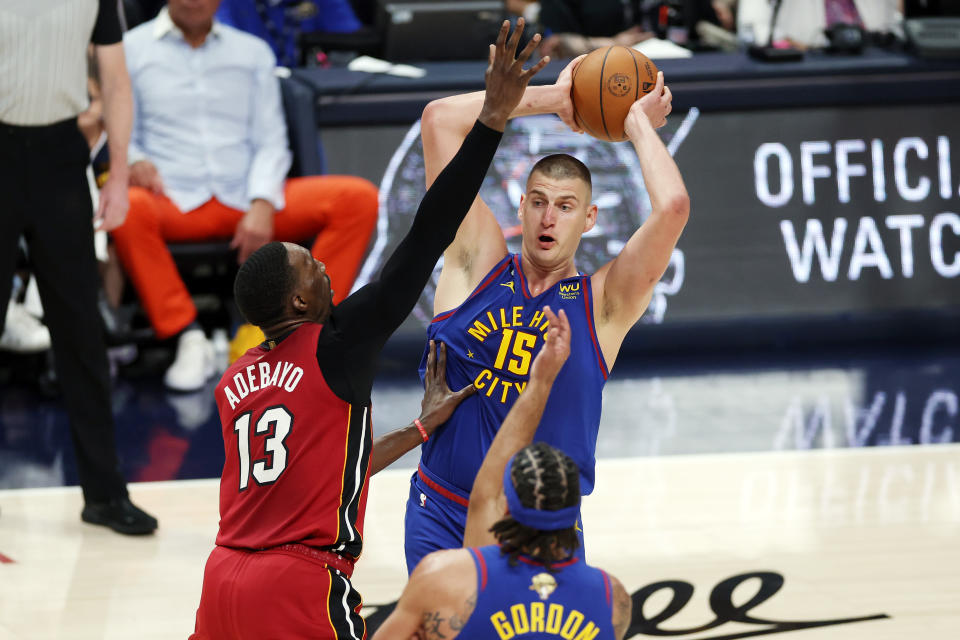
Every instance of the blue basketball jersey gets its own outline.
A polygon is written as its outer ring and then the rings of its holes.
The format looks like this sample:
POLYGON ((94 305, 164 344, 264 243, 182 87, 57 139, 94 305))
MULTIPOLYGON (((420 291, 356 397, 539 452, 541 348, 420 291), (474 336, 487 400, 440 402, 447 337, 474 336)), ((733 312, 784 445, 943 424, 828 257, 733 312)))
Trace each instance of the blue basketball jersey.
POLYGON ((615 637, 612 620, 612 587, 609 576, 602 570, 588 566, 578 558, 554 565, 552 574, 542 565, 521 555, 515 566, 510 566, 507 556, 502 555, 498 545, 469 549, 477 571, 477 601, 474 610, 457 636, 458 640, 502 639, 507 640, 516 636, 531 640, 555 638, 590 640, 610 640, 615 637))
MULTIPOLYGON (((585 495, 593 491, 596 443, 600 419, 602 390, 608 374, 595 331, 590 277, 582 274, 562 280, 535 297, 530 294, 518 255, 509 255, 496 265, 461 306, 436 316, 428 329, 428 338, 447 344, 447 384, 457 390, 473 382, 478 392, 464 401, 454 412, 450 420, 423 445, 421 462, 431 473, 469 494, 483 459, 508 412, 528 381, 531 364, 544 342, 549 325, 542 308, 548 304, 555 313, 564 308, 571 326, 571 351, 555 381, 535 438, 561 449, 577 463, 581 477, 581 492, 585 495)), ((420 365, 421 380, 426 367, 426 349, 420 365)))

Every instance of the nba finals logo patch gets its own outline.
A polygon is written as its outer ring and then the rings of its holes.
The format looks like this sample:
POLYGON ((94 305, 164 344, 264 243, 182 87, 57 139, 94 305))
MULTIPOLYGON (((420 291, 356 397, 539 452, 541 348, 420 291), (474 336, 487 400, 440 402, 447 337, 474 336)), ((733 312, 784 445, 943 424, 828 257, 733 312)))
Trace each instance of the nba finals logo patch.
POLYGON ((533 576, 531 585, 529 589, 537 592, 541 600, 547 600, 553 591, 558 587, 554 577, 548 573, 541 573, 533 576))
POLYGON ((559 291, 560 297, 566 300, 573 300, 577 298, 580 292, 581 282, 578 280, 574 282, 565 283, 561 282, 559 286, 559 291))

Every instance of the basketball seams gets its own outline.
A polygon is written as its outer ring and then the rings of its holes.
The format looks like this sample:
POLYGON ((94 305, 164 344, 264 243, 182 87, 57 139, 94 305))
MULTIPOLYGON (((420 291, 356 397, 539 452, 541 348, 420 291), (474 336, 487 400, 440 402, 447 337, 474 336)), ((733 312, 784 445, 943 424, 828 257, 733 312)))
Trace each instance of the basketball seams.
POLYGON ((645 87, 651 79, 643 77, 657 67, 643 54, 623 45, 613 45, 593 50, 574 70, 572 76, 573 117, 578 127, 596 139, 614 142, 626 140, 623 124, 633 103, 647 93, 645 87), (631 98, 629 88, 632 81, 634 90, 631 98))
POLYGON ((610 53, 615 48, 610 46, 605 53, 601 66, 598 78, 599 90, 599 105, 601 120, 607 139, 612 141, 612 137, 610 134, 605 120, 604 107, 604 77, 605 66, 610 53))
POLYGON ((627 51, 628 52, 634 65, 635 73, 635 94, 634 101, 638 100, 640 96, 640 90, 642 82, 639 73, 639 66, 636 58, 633 53, 633 49, 627 51))

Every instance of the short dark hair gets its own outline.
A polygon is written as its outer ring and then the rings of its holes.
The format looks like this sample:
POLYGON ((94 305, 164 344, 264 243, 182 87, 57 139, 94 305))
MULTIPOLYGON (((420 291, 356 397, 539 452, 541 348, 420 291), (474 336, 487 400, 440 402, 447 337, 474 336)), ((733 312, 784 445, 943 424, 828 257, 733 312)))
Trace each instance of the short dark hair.
POLYGON ((234 297, 240 311, 247 321, 259 327, 266 326, 280 317, 284 312, 286 301, 293 287, 294 275, 286 247, 280 242, 271 242, 253 252, 241 266, 234 281, 234 297))
MULTIPOLYGON (((522 449, 514 456, 510 476, 523 506, 545 511, 554 511, 580 504, 579 470, 572 459, 561 451, 543 442, 537 442, 522 449)), ((543 531, 521 524, 508 515, 493 525, 490 530, 497 538, 501 545, 501 552, 510 555, 509 563, 516 566, 518 556, 523 553, 541 562, 551 571, 551 564, 557 561, 553 551, 558 548, 571 553, 580 545, 575 526, 553 531, 543 531)))
POLYGON ((557 179, 579 178, 587 184, 588 188, 592 193, 592 180, 590 171, 583 162, 568 154, 552 154, 540 159, 530 171, 530 176, 538 172, 550 178, 557 179))

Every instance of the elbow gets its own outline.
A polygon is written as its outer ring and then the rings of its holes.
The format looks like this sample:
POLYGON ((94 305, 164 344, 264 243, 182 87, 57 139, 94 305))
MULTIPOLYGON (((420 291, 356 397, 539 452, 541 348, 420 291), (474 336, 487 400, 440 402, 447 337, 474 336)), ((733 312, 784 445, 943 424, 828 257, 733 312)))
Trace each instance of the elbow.
POLYGON ((444 120, 444 115, 448 109, 442 98, 429 102, 423 111, 421 118, 421 131, 431 131, 438 129, 444 120))
POLYGON ((690 209, 690 199, 685 189, 670 198, 663 208, 663 213, 668 216, 685 224, 689 217, 690 209))

